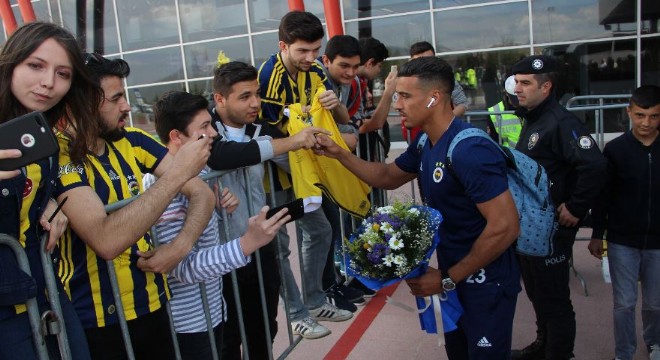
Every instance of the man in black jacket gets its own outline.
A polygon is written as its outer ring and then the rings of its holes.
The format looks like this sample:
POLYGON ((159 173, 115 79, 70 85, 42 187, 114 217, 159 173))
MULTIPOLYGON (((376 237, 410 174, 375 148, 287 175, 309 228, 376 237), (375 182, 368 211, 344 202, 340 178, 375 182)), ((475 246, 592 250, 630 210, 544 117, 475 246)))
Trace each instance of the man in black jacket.
POLYGON ((660 221, 660 183, 660 163, 652 158, 660 159, 660 140, 658 128, 660 124, 660 87, 652 85, 640 86, 633 92, 627 111, 633 128, 607 144, 604 149, 604 155, 608 161, 608 175, 606 185, 593 208, 593 228, 592 239, 588 247, 591 254, 601 260, 603 253, 603 236, 607 230, 607 247, 613 292, 615 353, 616 359, 631 360, 635 354, 637 341, 635 330, 635 307, 637 303, 638 281, 641 281, 643 338, 652 360, 660 359, 660 221))
POLYGON ((512 68, 516 83, 515 90, 520 106, 515 113, 525 120, 516 149, 531 157, 544 167, 551 181, 551 197, 556 208, 559 227, 554 238, 554 253, 546 257, 536 257, 520 256, 521 270, 526 292, 536 312, 537 339, 524 349, 512 351, 512 359, 526 359, 567 360, 572 358, 576 330, 575 315, 570 298, 569 279, 569 261, 572 255, 572 248, 580 222, 584 218, 603 185, 606 172, 606 162, 595 142, 579 119, 559 104, 555 97, 559 66, 557 60, 549 56, 537 55, 527 57, 514 64, 512 68))

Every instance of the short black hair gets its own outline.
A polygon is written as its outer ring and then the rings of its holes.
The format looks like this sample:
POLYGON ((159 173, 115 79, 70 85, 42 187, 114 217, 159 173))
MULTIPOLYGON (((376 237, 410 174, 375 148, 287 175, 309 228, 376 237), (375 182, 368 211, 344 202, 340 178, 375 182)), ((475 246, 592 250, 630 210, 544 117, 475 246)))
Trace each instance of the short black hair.
POLYGON ((432 51, 435 55, 435 50, 432 44, 427 41, 422 41, 414 43, 410 46, 410 50, 409 52, 411 57, 423 53, 427 51, 432 51))
POLYGON ((660 87, 655 85, 643 85, 634 90, 631 97, 629 105, 632 106, 633 104, 643 109, 648 109, 657 105, 660 104, 660 87))
POLYGON ((230 94, 233 85, 239 82, 257 80, 258 76, 258 73, 255 67, 246 63, 237 61, 233 61, 217 67, 214 71, 214 77, 213 82, 214 92, 221 94, 226 97, 230 94))
POLYGON ((348 35, 336 35, 329 40, 326 45, 325 50, 325 54, 332 63, 337 56, 348 57, 361 56, 360 45, 358 41, 355 37, 348 35))
POLYGON ((452 67, 444 60, 436 57, 419 57, 403 64, 398 72, 398 77, 417 77, 421 82, 433 85, 445 91, 445 92, 450 97, 454 87, 454 76, 452 67))
POLYGON ((108 76, 116 76, 122 78, 128 77, 130 73, 130 67, 126 61, 120 58, 112 59, 108 59, 97 53, 86 53, 84 59, 85 64, 92 78, 97 84, 100 84, 101 79, 108 76))
POLYGON ((191 94, 183 91, 169 91, 162 95, 153 106, 156 131, 162 143, 167 145, 170 141, 169 136, 170 131, 175 129, 181 132, 187 136, 186 128, 200 111, 206 111, 209 104, 208 100, 204 96, 191 94))
POLYGON ((368 60, 373 58, 376 64, 382 62, 389 57, 389 53, 387 49, 383 43, 376 39, 371 37, 359 39, 359 43, 361 55, 361 65, 365 65, 368 60))
POLYGON ((291 11, 283 16, 280 22, 279 29, 279 40, 287 44, 292 44, 298 40, 301 40, 307 42, 313 42, 323 38, 325 32, 320 20, 313 13, 302 11, 291 11))

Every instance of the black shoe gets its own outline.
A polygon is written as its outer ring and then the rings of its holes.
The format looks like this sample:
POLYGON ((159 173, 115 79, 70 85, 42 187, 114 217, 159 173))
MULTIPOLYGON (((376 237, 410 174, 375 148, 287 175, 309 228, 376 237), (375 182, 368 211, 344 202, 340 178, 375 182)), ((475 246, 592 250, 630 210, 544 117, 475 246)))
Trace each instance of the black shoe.
POLYGON ((526 347, 521 350, 511 350, 511 360, 545 360, 545 345, 544 341, 540 339, 536 339, 535 341, 526 347))
POLYGON ((357 289, 363 292, 363 297, 366 298, 370 298, 375 296, 376 293, 377 292, 367 287, 358 280, 354 279, 349 283, 349 288, 352 288, 357 289))
POLYGON ((352 312, 357 311, 357 306, 351 302, 350 302, 339 293, 332 291, 332 287, 330 290, 326 291, 326 301, 340 309, 345 310, 352 312))
POLYGON ((364 300, 364 294, 361 290, 345 286, 342 284, 338 284, 334 286, 328 291, 332 291, 339 294, 343 297, 350 302, 355 303, 360 302, 364 300))

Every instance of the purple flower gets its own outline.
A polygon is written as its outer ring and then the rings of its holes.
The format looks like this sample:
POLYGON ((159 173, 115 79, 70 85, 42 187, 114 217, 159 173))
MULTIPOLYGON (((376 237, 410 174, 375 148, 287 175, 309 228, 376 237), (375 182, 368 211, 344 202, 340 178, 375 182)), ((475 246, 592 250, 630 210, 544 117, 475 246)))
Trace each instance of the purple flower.
POLYGON ((387 246, 379 243, 374 245, 371 252, 367 254, 367 257, 370 262, 374 264, 379 264, 382 262, 382 258, 390 251, 387 250, 389 250, 387 246))

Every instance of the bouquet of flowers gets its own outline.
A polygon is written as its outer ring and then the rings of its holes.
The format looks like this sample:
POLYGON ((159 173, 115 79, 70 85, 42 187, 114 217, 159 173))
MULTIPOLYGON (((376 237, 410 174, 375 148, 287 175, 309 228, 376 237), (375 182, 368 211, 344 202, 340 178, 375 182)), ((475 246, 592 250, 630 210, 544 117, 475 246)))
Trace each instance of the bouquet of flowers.
MULTIPOLYGON (((442 220, 441 214, 433 208, 405 203, 395 202, 394 204, 377 208, 370 217, 364 220, 359 228, 345 243, 347 249, 346 258, 346 272, 373 290, 377 290, 405 279, 419 277, 425 272, 430 258, 440 241, 437 230, 442 220)), ((428 333, 437 333, 440 338, 439 342, 444 343, 442 333, 454 330, 462 310, 456 291, 425 298, 416 297, 421 328, 428 333)))
POLYGON ((373 215, 364 220, 359 228, 346 243, 347 253, 347 270, 348 274, 357 278, 368 287, 376 290, 404 279, 420 276, 425 270, 429 259, 437 245, 438 241, 435 235, 438 227, 442 220, 441 214, 435 209, 428 207, 397 202, 393 204, 375 209, 373 215))

